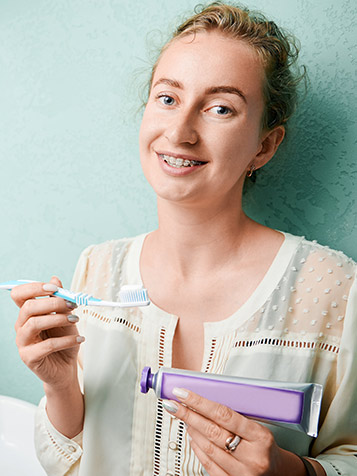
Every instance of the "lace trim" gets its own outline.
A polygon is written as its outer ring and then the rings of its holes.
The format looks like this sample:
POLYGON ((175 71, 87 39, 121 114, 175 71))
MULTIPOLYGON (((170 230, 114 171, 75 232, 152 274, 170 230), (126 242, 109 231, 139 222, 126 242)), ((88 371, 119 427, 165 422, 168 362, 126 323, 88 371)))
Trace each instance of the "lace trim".
POLYGON ((177 451, 175 457, 175 476, 182 476, 181 467, 182 445, 183 436, 184 432, 184 423, 181 421, 179 424, 177 440, 177 451))
POLYGON ((338 354, 339 350, 339 346, 322 342, 310 341, 306 341, 290 340, 274 338, 259 338, 261 339, 249 340, 242 340, 236 341, 233 345, 234 348, 241 347, 251 347, 265 345, 277 346, 281 347, 307 349, 316 350, 321 350, 330 352, 338 354))
POLYGON ((342 473, 340 471, 332 462, 328 461, 328 462, 333 468, 336 472, 338 476, 342 476, 342 473))
MULTIPOLYGON (((164 412, 161 399, 157 401, 157 414, 155 430, 154 447, 154 461, 153 476, 159 476, 160 472, 161 450, 161 443, 163 420, 163 412, 164 412)), ((164 363, 164 352, 165 344, 166 328, 162 327, 160 331, 159 340, 158 359, 158 363, 159 367, 163 367, 164 363)))
POLYGON ((119 317, 109 318, 97 312, 91 311, 87 309, 83 309, 83 314, 86 314, 91 317, 95 319, 106 323, 110 323, 114 322, 124 326, 125 327, 137 333, 141 333, 141 327, 130 322, 126 319, 122 317, 119 317))
POLYGON ((158 361, 159 367, 165 366, 164 365, 164 350, 165 344, 166 328, 162 327, 160 332, 159 341, 159 350, 158 361))
POLYGON ((217 341, 216 339, 212 339, 211 344, 211 348, 207 363, 205 370, 206 373, 209 372, 211 366, 215 351, 217 341))
POLYGON ((50 430, 46 430, 49 438, 51 442, 56 449, 58 453, 62 456, 64 456, 70 463, 74 463, 77 461, 73 457, 64 451, 58 444, 52 435, 49 431, 50 430))
POLYGON ((157 413, 155 433, 154 450, 154 459, 153 476, 159 476, 160 472, 161 450, 161 438, 162 434, 163 416, 163 411, 162 401, 158 399, 157 406, 157 413))

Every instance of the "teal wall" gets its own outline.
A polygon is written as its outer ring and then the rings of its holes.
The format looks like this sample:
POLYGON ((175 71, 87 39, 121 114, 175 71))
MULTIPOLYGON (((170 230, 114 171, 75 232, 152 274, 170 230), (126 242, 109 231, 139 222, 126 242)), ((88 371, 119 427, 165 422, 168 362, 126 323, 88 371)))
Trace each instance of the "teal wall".
MULTIPOLYGON (((134 235, 156 227, 155 199, 140 170, 137 141, 140 119, 140 92, 150 69, 152 48, 163 40, 178 19, 198 2, 189 0, 0 0, 0 273, 0 281, 19 278, 46 280, 56 273, 68 287, 80 250, 90 244, 118 237, 134 235)), ((310 89, 293 123, 290 139, 278 156, 264 171, 247 197, 247 211, 254 218, 273 227, 318 240, 357 259, 357 240, 356 89, 356 37, 357 5, 354 0, 255 0, 252 6, 263 10, 280 24, 294 32, 301 41, 303 61, 310 71, 310 89)), ((20 398, 36 403, 42 394, 42 385, 20 361, 15 344, 14 326, 18 310, 4 290, 0 295, 0 393, 20 398)))

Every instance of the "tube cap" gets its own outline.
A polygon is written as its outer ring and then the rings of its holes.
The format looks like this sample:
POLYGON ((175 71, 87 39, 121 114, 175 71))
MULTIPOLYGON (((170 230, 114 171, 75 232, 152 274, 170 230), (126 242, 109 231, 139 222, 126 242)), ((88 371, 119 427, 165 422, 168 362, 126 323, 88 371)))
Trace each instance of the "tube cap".
POLYGON ((152 383, 152 378, 151 367, 144 367, 143 371, 142 372, 140 384, 140 388, 142 393, 147 393, 151 387, 150 383, 152 383))

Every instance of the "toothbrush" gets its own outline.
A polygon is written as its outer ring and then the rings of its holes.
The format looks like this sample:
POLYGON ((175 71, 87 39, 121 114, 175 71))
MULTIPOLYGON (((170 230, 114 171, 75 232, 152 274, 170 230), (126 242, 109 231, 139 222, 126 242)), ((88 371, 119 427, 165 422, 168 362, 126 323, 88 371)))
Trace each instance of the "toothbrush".
MULTIPOLYGON (((118 302, 105 301, 100 299, 95 298, 91 295, 79 292, 75 293, 62 288, 58 288, 58 291, 54 292, 53 295, 74 303, 78 305, 91 306, 122 307, 131 307, 146 306, 150 304, 147 291, 146 289, 139 285, 125 285, 120 288, 119 295, 120 301, 118 302)), ((9 281, 0 283, 0 289, 10 290, 19 285, 36 282, 37 281, 25 280, 16 280, 14 281, 9 281)))

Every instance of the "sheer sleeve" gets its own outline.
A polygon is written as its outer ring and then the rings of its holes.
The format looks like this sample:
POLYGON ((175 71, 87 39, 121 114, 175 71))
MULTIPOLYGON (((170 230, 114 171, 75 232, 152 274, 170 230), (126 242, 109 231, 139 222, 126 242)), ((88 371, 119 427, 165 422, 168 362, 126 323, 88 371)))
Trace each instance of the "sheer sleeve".
POLYGON ((330 385, 331 389, 335 388, 335 393, 324 420, 318 437, 312 449, 312 455, 316 455, 316 459, 324 468, 328 476, 348 476, 357 473, 357 368, 357 276, 356 274, 348 296, 344 295, 342 299, 348 299, 344 319, 344 324, 334 381, 330 385))
MULTIPOLYGON (((35 418, 35 446, 37 456, 41 464, 49 476, 74 476, 78 475, 80 459, 82 454, 82 442, 83 432, 70 439, 61 434, 51 423, 47 415, 46 408, 46 397, 43 397, 38 407, 35 418)), ((92 245, 82 252, 76 267, 72 282, 71 289, 75 291, 85 289, 88 275, 89 258, 93 249, 92 245)), ((82 359, 79 353, 78 364, 78 376, 81 390, 83 391, 83 378, 82 359)), ((84 334, 83 324, 80 320, 78 325, 80 334, 84 334)))
MULTIPOLYGON (((119 272, 121 260, 125 253, 128 240, 124 239, 108 241, 101 244, 89 246, 81 253, 73 275, 71 290, 75 292, 81 291, 102 299, 114 300, 118 297, 112 295, 113 289, 107 284, 112 280, 114 271, 119 272)), ((83 449, 83 431, 71 440, 58 432, 49 421, 46 410, 46 398, 43 397, 37 410, 35 422, 35 444, 37 456, 40 462, 49 476, 75 476, 79 474, 79 467, 83 449)), ((74 312, 80 319, 77 325, 80 335, 86 336, 86 319, 84 306, 79 306, 74 312)), ((82 350, 85 343, 81 346, 78 358, 78 377, 81 390, 84 391, 83 374, 83 367, 82 350)))

